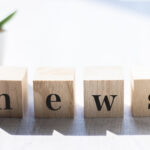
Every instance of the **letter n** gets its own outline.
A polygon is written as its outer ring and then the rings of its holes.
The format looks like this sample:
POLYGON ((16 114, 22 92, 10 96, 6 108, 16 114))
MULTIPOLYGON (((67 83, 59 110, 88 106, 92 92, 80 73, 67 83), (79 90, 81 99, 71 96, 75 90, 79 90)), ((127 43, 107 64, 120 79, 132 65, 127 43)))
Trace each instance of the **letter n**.
MULTIPOLYGON (((6 105, 5 110, 12 109, 10 105, 10 98, 8 94, 1 94, 0 97, 4 97, 5 99, 5 107, 6 105)), ((0 109, 1 109, 1 108, 0 107, 0 109)))

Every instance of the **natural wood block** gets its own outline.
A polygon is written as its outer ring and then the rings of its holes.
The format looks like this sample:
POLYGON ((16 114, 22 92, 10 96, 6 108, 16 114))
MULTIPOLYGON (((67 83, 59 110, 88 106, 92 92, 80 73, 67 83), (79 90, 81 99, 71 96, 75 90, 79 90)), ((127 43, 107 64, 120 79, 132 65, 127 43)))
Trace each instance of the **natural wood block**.
POLYGON ((0 67, 0 117, 23 117, 24 114, 27 106, 27 71, 25 68, 13 67, 0 67))
POLYGON ((55 117, 74 117, 74 70, 70 68, 38 68, 35 73, 34 82, 33 80, 34 94, 34 103, 35 117, 40 117, 44 118, 50 117, 54 118, 55 117))
POLYGON ((121 117, 123 116, 124 108, 124 81, 123 72, 122 68, 118 67, 89 67, 91 68, 86 68, 84 72, 84 116, 87 117, 121 117))
POLYGON ((141 66, 137 66, 132 69, 131 79, 131 93, 132 97, 131 104, 132 115, 135 117, 150 116, 150 69, 147 67, 141 66))

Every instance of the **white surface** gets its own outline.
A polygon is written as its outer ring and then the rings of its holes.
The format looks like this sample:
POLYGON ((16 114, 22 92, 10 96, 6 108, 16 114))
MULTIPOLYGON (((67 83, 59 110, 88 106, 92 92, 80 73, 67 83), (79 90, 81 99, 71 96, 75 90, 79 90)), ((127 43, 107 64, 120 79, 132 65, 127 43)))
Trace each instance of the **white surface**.
POLYGON ((130 100, 129 77, 126 70, 125 93, 125 115, 123 119, 119 118, 95 119, 83 119, 83 103, 82 70, 82 66, 115 65, 120 65, 128 67, 137 64, 149 65, 150 47, 150 2, 128 2, 116 0, 101 0, 77 1, 73 0, 69 1, 47 0, 0 0, 0 17, 6 14, 7 11, 14 8, 18 8, 18 13, 14 19, 6 26, 6 30, 3 65, 26 66, 29 68, 29 105, 27 113, 24 119, 0 119, 1 130, 13 135, 10 138, 0 135, 2 148, 8 148, 8 141, 12 149, 25 149, 34 148, 39 149, 45 147, 61 148, 70 149, 82 146, 79 148, 96 148, 101 147, 106 149, 129 148, 140 149, 148 146, 150 131, 150 118, 132 118, 130 112, 130 100), (69 66, 77 67, 76 94, 76 101, 77 105, 75 119, 71 120, 65 119, 34 119, 33 114, 33 104, 32 81, 35 68, 41 66, 50 66, 54 67, 69 66), (57 137, 49 137, 55 130, 63 135, 78 136, 76 137, 64 137, 60 139, 57 137), (123 135, 123 137, 114 137, 110 138, 105 136, 107 130, 119 135, 123 135), (87 135, 98 135, 98 137, 90 137, 87 135), (46 136, 36 136, 38 135, 48 135, 46 136), (77 137, 83 135, 87 137, 77 137))

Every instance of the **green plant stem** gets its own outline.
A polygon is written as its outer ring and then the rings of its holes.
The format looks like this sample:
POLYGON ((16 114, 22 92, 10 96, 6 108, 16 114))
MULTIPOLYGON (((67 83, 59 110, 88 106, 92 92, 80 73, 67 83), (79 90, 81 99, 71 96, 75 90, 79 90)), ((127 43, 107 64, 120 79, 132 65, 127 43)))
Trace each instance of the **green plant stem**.
POLYGON ((0 31, 2 31, 3 25, 7 23, 16 13, 18 11, 15 11, 13 12, 5 18, 4 19, 0 21, 0 31))

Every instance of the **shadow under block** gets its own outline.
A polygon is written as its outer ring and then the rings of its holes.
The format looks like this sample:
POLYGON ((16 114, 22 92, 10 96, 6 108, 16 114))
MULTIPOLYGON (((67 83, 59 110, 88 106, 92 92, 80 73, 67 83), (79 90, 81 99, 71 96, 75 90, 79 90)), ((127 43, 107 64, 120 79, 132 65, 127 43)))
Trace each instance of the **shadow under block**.
POLYGON ((25 111, 27 106, 27 71, 25 68, 9 67, 0 67, 0 117, 23 117, 25 111))
POLYGON ((44 68, 38 68, 35 73, 34 82, 33 80, 34 94, 34 103, 35 117, 44 118, 53 118, 57 117, 62 118, 60 117, 67 118, 74 117, 74 70, 70 68, 44 68))
POLYGON ((118 67, 96 67, 94 68, 86 68, 84 71, 84 116, 87 117, 91 118, 94 117, 122 117, 124 112, 124 81, 123 72, 122 68, 118 67))
POLYGON ((132 98, 131 103, 132 115, 135 117, 143 117, 150 116, 150 69, 143 66, 144 67, 139 66, 132 69, 131 82, 131 92, 132 98))

